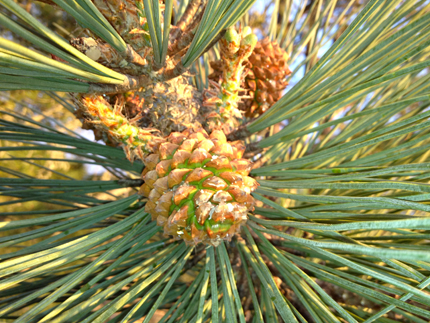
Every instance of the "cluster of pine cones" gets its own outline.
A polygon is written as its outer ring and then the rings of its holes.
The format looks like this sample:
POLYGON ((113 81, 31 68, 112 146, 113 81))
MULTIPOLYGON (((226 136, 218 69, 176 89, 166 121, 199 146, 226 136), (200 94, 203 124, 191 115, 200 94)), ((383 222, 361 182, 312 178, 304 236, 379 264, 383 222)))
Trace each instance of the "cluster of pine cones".
MULTIPOLYGON (((287 85, 286 77, 291 73, 287 65, 288 55, 277 43, 266 39, 259 41, 249 28, 237 31, 231 27, 219 42, 221 60, 212 62, 211 86, 202 93, 189 83, 187 77, 180 75, 170 80, 160 81, 152 62, 152 51, 145 18, 132 0, 93 0, 99 9, 130 47, 131 58, 127 60, 107 44, 95 36, 71 40, 71 44, 93 59, 112 69, 128 75, 146 74, 153 77, 152 85, 134 91, 104 94, 89 94, 73 97, 78 107, 76 114, 83 122, 83 127, 94 131, 97 140, 101 139, 111 146, 122 146, 129 160, 139 159, 146 165, 141 177, 144 182, 139 193, 148 198, 145 209, 160 226, 164 227, 164 233, 192 245, 202 242, 215 246, 222 240, 229 240, 247 219, 247 213, 254 209, 254 200, 250 193, 258 187, 257 181, 248 176, 252 166, 252 161, 242 158, 246 148, 242 141, 228 142, 226 136, 241 124, 264 113, 281 97, 287 85)), ((195 26, 199 10, 172 28, 175 37, 169 45, 169 58, 174 61, 187 47, 178 45, 181 35, 187 34, 187 24, 195 26), (174 53, 179 46, 181 51, 174 53)))

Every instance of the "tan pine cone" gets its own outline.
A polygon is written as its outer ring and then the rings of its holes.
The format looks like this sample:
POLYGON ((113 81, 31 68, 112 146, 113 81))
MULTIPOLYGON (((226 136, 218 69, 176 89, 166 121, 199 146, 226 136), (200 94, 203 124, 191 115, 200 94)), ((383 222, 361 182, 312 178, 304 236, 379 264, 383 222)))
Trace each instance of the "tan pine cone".
POLYGON ((247 219, 247 212, 254 209, 254 198, 249 194, 258 187, 258 183, 252 178, 247 176, 251 169, 251 161, 242 158, 245 148, 242 141, 228 142, 224 133, 219 130, 212 131, 210 137, 203 128, 195 129, 187 129, 181 133, 175 132, 168 136, 166 142, 160 144, 155 152, 143 160, 146 166, 142 174, 144 181, 139 193, 149 198, 144 211, 150 213, 159 226, 164 227, 165 236, 172 236, 178 240, 182 239, 189 245, 195 245, 201 242, 216 246, 223 240, 230 240, 240 227, 247 219))
MULTIPOLYGON (((238 108, 245 112, 245 116, 249 118, 254 118, 262 114, 281 98, 288 83, 285 78, 292 73, 287 64, 289 56, 284 49, 280 48, 276 41, 270 41, 268 37, 258 42, 248 60, 247 69, 248 67, 248 73, 242 83, 242 87, 245 91, 245 97, 249 96, 250 98, 243 99, 238 108)), ((221 61, 211 62, 211 67, 215 70, 209 77, 213 80, 218 81, 222 72, 221 69, 221 61)))

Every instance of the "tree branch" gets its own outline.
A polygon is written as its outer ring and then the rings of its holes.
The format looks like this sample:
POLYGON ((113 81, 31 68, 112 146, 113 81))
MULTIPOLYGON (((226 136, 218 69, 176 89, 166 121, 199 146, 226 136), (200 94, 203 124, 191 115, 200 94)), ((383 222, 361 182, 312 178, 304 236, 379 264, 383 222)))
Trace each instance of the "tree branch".
POLYGON ((241 140, 246 138, 250 136, 251 134, 247 128, 247 125, 242 125, 236 130, 230 133, 227 137, 229 141, 241 140))
POLYGON ((169 46, 168 53, 169 56, 173 56, 190 45, 195 35, 194 29, 182 35, 176 42, 171 45, 173 46, 169 46))
POLYGON ((263 149, 258 146, 258 142, 254 142, 246 145, 245 155, 246 154, 252 154, 259 153, 264 150, 263 149))
POLYGON ((174 78, 179 76, 185 73, 188 69, 184 67, 182 61, 180 60, 174 67, 169 69, 165 69, 163 73, 161 75, 160 81, 167 81, 174 78))

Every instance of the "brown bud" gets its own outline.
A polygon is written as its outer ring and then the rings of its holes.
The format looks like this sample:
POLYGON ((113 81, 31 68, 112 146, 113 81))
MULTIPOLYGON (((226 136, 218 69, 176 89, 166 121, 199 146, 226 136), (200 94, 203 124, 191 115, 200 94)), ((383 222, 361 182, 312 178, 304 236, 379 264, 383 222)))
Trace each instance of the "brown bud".
POLYGON ((274 48, 272 44, 272 42, 268 42, 265 47, 264 49, 265 51, 266 56, 268 57, 272 56, 273 52, 274 52, 274 48))
POLYGON ((267 80, 265 83, 265 84, 267 88, 268 92, 273 93, 277 91, 276 86, 276 82, 273 80, 267 80))
POLYGON ((267 69, 265 71, 265 76, 268 78, 266 79, 272 80, 276 80, 276 78, 280 73, 280 71, 276 70, 278 69, 271 67, 273 68, 267 69))
POLYGON ((262 66, 265 66, 266 67, 271 65, 272 63, 271 58, 267 56, 262 56, 262 66))
POLYGON ((260 90, 256 92, 256 98, 259 103, 263 103, 266 102, 267 94, 268 93, 264 91, 260 91, 260 90))
POLYGON ((217 222, 223 223, 226 220, 233 220, 234 222, 234 216, 232 212, 233 207, 229 204, 222 203, 218 205, 217 205, 214 212, 212 214, 211 219, 217 222))
POLYGON ((156 189, 152 189, 154 190, 151 190, 150 195, 149 193, 148 199, 152 201, 156 201, 161 197, 161 193, 159 193, 156 189))
POLYGON ((187 232, 189 231, 184 230, 181 237, 183 241, 184 241, 187 246, 193 246, 194 244, 194 242, 192 238, 190 233, 187 232))
MULTIPOLYGON (((260 65, 260 61, 261 59, 260 55, 256 54, 254 54, 250 56, 248 60, 255 66, 256 65, 260 65)), ((254 50, 255 52, 255 49, 254 50)))
MULTIPOLYGON (((145 206, 145 212, 150 213, 152 215, 153 215, 156 205, 154 201, 150 200, 148 200, 145 206)), ((154 216, 152 216, 153 220, 155 219, 154 216)))
POLYGON ((249 188, 251 192, 258 188, 259 184, 254 178, 248 176, 244 176, 243 178, 244 182, 244 187, 245 187, 249 188))
POLYGON ((282 68, 286 66, 287 64, 286 65, 286 60, 282 59, 281 59, 279 60, 278 61, 278 67, 282 68))
POLYGON ((167 217, 160 215, 159 216, 158 215, 156 219, 157 221, 157 225, 161 227, 163 227, 167 221, 167 217))
MULTIPOLYGON (((178 212, 178 210, 174 210, 165 223, 164 228, 164 232, 165 236, 171 235, 175 235, 177 230, 177 226, 173 220, 176 215, 178 212)), ((158 226, 158 222, 157 220, 157 224, 158 226)))
POLYGON ((167 219, 169 215, 169 208, 166 208, 162 206, 164 205, 157 204, 154 210, 154 213, 157 214, 157 221, 159 217, 162 216, 162 217, 167 219))
POLYGON ((202 241, 204 237, 205 233, 206 232, 198 230, 194 224, 194 222, 191 226, 191 236, 195 244, 196 244, 202 241))
POLYGON ((231 194, 236 201, 240 203, 246 202, 248 200, 248 196, 249 194, 243 190, 237 187, 233 186, 228 189, 227 192, 231 194))
POLYGON ((255 199, 250 195, 248 194, 247 196, 247 200, 243 202, 243 204, 247 209, 251 211, 254 210, 255 203, 255 199))
POLYGON ((191 134, 189 138, 192 139, 196 139, 198 143, 199 142, 200 142, 206 139, 207 139, 207 135, 205 135, 201 132, 199 132, 191 134))
POLYGON ((194 204, 197 206, 199 206, 209 201, 214 194, 214 192, 213 190, 205 189, 201 189, 197 191, 193 198, 194 204))
POLYGON ((259 104, 258 103, 254 101, 252 105, 250 110, 252 115, 253 112, 254 114, 254 111, 257 111, 259 107, 259 104))

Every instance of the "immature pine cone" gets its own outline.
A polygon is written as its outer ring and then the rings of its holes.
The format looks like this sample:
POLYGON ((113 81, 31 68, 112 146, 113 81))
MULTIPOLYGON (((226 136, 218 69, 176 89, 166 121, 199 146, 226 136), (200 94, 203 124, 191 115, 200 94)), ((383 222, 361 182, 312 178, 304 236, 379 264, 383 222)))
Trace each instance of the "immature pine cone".
POLYGON ((159 145, 154 154, 149 155, 144 161, 146 167, 143 172, 144 183, 141 187, 140 193, 149 198, 144 211, 150 213, 159 226, 163 226, 165 235, 170 235, 178 239, 182 239, 189 245, 194 245, 200 242, 216 246, 222 240, 230 240, 247 218, 247 212, 254 209, 254 198, 249 194, 258 187, 258 183, 252 178, 247 176, 251 169, 251 161, 241 158, 246 148, 241 141, 227 142, 225 134, 219 130, 213 131, 210 136, 202 128, 195 130, 187 129, 181 133, 177 132, 171 134, 167 137, 167 141, 159 145))

